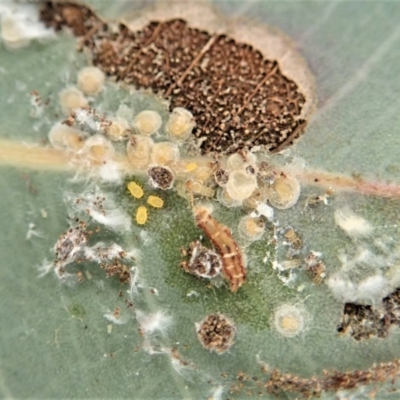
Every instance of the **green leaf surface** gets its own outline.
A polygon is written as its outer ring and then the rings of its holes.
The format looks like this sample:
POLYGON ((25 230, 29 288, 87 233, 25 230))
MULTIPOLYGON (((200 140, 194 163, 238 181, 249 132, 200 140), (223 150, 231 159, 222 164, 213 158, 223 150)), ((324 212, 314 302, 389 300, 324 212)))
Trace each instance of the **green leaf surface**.
MULTIPOLYGON (((209 398, 220 387, 224 398, 256 397, 259 389, 256 381, 247 382, 229 394, 240 372, 265 382, 258 360, 284 372, 306 377, 321 375, 322 370, 368 369, 372 364, 396 359, 400 356, 399 327, 394 327, 387 338, 361 341, 337 333, 343 310, 343 301, 338 300, 326 284, 314 285, 304 273, 296 273, 296 283, 290 287, 283 283, 270 258, 265 262, 266 255, 275 253, 271 243, 274 233, 271 225, 261 240, 246 248, 250 278, 237 294, 231 293, 227 286, 211 288, 178 267, 182 257, 180 249, 203 234, 195 225, 190 204, 173 192, 164 195, 165 207, 161 210, 151 210, 148 223, 141 229, 132 221, 132 229, 120 235, 105 229, 91 240, 117 241, 125 249, 139 248, 138 267, 142 286, 133 298, 134 309, 126 308, 129 285, 121 284, 116 277, 107 278, 94 262, 74 265, 72 271, 81 270, 86 279, 73 287, 61 285, 52 273, 38 278, 41 263, 54 258, 53 247, 60 235, 68 229, 72 206, 65 201, 66 193, 78 194, 94 186, 90 182, 72 182, 73 172, 42 171, 1 165, 0 186, 1 261, 0 266, 0 397, 5 398, 125 398, 144 399, 209 398), (196 337, 195 326, 207 313, 224 312, 236 322, 238 331, 235 343, 229 352, 219 355, 203 349, 196 337), (284 304, 294 304, 305 310, 307 329, 295 338, 283 338, 272 325, 275 309, 284 304), (161 354, 150 354, 138 329, 137 309, 150 314, 160 310, 173 317, 166 337, 160 335, 151 339, 161 354), (174 368, 174 358, 160 349, 177 347, 187 367, 174 368), (124 325, 112 324, 103 315, 120 306, 124 325)), ((213 1, 222 15, 247 17, 278 28, 291 36, 315 75, 318 109, 292 154, 305 160, 308 170, 359 177, 366 181, 399 184, 399 156, 400 30, 399 23, 400 3, 371 1, 213 1)), ((307 200, 325 192, 321 187, 303 185, 299 203, 289 210, 274 210, 280 229, 291 226, 299 232, 304 242, 304 256, 311 250, 321 252, 329 274, 333 276, 341 267, 340 256, 356 257, 361 248, 375 255, 352 271, 355 280, 363 279, 378 270, 385 274, 395 274, 399 267, 398 244, 398 199, 348 192, 338 193, 325 204, 308 207, 307 200), (350 238, 335 224, 334 211, 346 205, 374 226, 374 235, 364 238, 350 238)), ((0 46, 0 138, 38 145, 46 143, 49 129, 60 117, 57 102, 59 90, 75 80, 78 68, 89 63, 86 55, 75 51, 76 40, 70 35, 62 32, 54 41, 33 42, 27 47, 12 51, 0 46), (32 115, 31 94, 34 89, 49 102, 40 116, 32 115)), ((95 103, 103 112, 115 112, 123 101, 136 112, 149 108, 158 111, 165 122, 167 115, 165 104, 154 96, 109 83, 95 103)), ((92 0, 88 2, 105 17, 121 18, 144 7, 145 2, 108 2, 92 0)), ((215 205, 214 217, 231 228, 236 237, 238 220, 246 211, 215 205)), ((131 216, 139 203, 129 198, 123 186, 104 185, 104 193, 111 193, 131 216)), ((389 392, 386 383, 379 388, 379 398, 396 398, 397 392, 389 392)), ((286 247, 280 244, 276 251, 281 262, 285 257, 286 247)), ((143 183, 146 194, 155 193, 140 176, 134 179, 143 183)), ((354 392, 362 399, 374 386, 354 392)), ((283 399, 297 396, 282 392, 277 396, 283 399)), ((324 398, 340 398, 329 392, 324 398)))

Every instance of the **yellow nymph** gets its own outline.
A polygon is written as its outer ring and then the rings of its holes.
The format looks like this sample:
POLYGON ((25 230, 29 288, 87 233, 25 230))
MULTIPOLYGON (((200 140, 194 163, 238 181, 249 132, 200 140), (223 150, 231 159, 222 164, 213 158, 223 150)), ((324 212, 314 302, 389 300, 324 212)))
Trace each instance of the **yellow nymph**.
POLYGON ((136 220, 137 224, 142 225, 143 225, 147 222, 148 216, 148 211, 146 207, 144 206, 139 206, 136 213, 136 220))
POLYGON ((185 169, 187 172, 191 172, 197 169, 198 166, 196 162, 190 162, 185 165, 185 169))
POLYGON ((136 198, 136 199, 140 199, 144 194, 144 192, 143 190, 136 182, 132 181, 128 183, 127 188, 132 196, 136 198))
POLYGON ((164 204, 164 203, 163 199, 157 196, 151 195, 150 195, 147 200, 147 203, 153 207, 156 208, 162 208, 164 204))

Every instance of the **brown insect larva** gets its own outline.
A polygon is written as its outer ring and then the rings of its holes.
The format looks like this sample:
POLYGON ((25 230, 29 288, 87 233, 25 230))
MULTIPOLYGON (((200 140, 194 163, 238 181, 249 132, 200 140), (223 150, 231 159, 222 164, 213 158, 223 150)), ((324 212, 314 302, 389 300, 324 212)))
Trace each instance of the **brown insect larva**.
POLYGON ((246 276, 246 270, 242 253, 238 245, 232 235, 230 229, 217 221, 213 218, 208 210, 204 207, 195 207, 195 220, 198 227, 203 230, 219 253, 222 259, 222 269, 226 278, 230 283, 230 288, 232 292, 236 292, 240 286, 244 283, 246 276))

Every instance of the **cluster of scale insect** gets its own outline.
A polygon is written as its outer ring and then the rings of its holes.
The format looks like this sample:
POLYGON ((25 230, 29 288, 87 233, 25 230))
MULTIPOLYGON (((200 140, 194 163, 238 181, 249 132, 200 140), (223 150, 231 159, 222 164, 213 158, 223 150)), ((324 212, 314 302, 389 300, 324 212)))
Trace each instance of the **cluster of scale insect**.
POLYGON ((143 110, 134 115, 133 109, 122 103, 116 112, 101 115, 92 104, 104 89, 106 82, 104 73, 98 67, 85 67, 78 72, 76 82, 69 85, 59 92, 59 107, 66 119, 58 122, 51 128, 48 136, 50 142, 55 148, 63 150, 68 153, 72 164, 79 169, 106 182, 121 183, 123 175, 127 172, 138 172, 147 174, 150 185, 157 189, 166 190, 171 189, 174 185, 176 176, 189 174, 191 170, 199 170, 199 166, 195 163, 180 159, 180 147, 191 141, 191 133, 195 125, 193 117, 189 111, 183 108, 173 109, 165 122, 160 113, 153 110, 143 110), (125 151, 121 154, 121 147, 118 143, 126 143, 125 151), (122 155, 126 158, 129 165, 120 162, 122 155))
MULTIPOLYGON (((86 164, 99 169, 102 180, 121 181, 112 177, 112 173, 118 176, 118 165, 114 163, 115 150, 111 142, 127 142, 126 153, 132 170, 146 173, 149 185, 156 190, 169 190, 175 188, 179 194, 182 187, 184 195, 212 198, 217 194, 217 199, 227 207, 244 207, 257 213, 247 215, 241 220, 239 232, 244 239, 250 242, 260 239, 265 231, 265 211, 259 206, 268 203, 277 208, 288 208, 295 204, 299 195, 299 188, 294 178, 273 169, 263 162, 259 162, 255 153, 243 152, 232 155, 223 161, 206 162, 196 158, 181 159, 180 153, 183 145, 190 140, 190 133, 194 126, 193 118, 187 110, 181 109, 173 111, 164 129, 167 134, 166 140, 157 143, 153 138, 164 127, 160 115, 150 110, 137 114, 132 123, 118 116, 105 118, 89 107, 79 95, 80 103, 77 108, 64 109, 69 114, 65 124, 57 125, 62 134, 52 132, 51 139, 54 145, 63 146, 69 151, 86 158, 86 164), (102 136, 91 134, 90 129, 102 132, 102 136), (82 131, 78 128, 87 124, 89 132, 82 131), (107 163, 114 167, 107 170, 103 167, 107 163)), ((227 280, 232 292, 236 292, 246 281, 247 269, 245 256, 230 228, 214 218, 208 209, 201 207, 193 207, 195 223, 207 236, 215 249, 208 249, 198 241, 191 243, 187 252, 189 260, 180 264, 184 271, 203 279, 211 280, 221 276, 227 280)), ((197 336, 204 347, 219 354, 224 353, 232 346, 236 330, 234 323, 227 317, 221 314, 212 314, 196 325, 197 336)), ((98 252, 79 249, 76 253, 83 259, 97 261, 109 276, 117 275, 122 282, 129 282, 132 276, 131 268, 119 258, 101 257, 98 252)), ((170 325, 164 314, 151 316, 138 311, 137 317, 141 334, 146 335, 170 325)), ((154 208, 163 208, 163 200, 158 194, 146 196, 146 204, 137 206, 134 218, 138 225, 146 224, 149 214, 148 205, 154 208)), ((127 189, 136 202, 145 196, 144 188, 134 181, 128 181, 127 189)))
MULTIPOLYGON (((165 123, 158 112, 144 109, 129 120, 123 107, 114 115, 103 116, 90 106, 91 99, 102 91, 105 83, 104 75, 94 67, 82 69, 78 74, 76 86, 72 85, 59 92, 60 107, 67 119, 55 125, 48 136, 52 144, 69 152, 74 163, 79 162, 103 180, 116 183, 122 183, 123 168, 117 161, 118 148, 113 143, 126 143, 126 155, 131 172, 144 172, 147 176, 149 185, 157 191, 176 189, 177 193, 186 197, 216 198, 225 207, 243 207, 250 212, 242 218, 239 227, 241 238, 248 242, 259 240, 265 232, 265 220, 271 218, 272 213, 264 211, 267 204, 278 209, 286 209, 296 204, 300 194, 300 187, 294 176, 275 168, 255 154, 247 151, 242 151, 231 155, 227 158, 216 158, 211 162, 205 158, 191 157, 181 158, 181 152, 188 154, 195 148, 191 135, 195 122, 190 112, 182 108, 173 109, 165 123)), ((208 280, 221 276, 228 281, 230 290, 235 293, 246 282, 247 272, 246 258, 242 248, 229 227, 218 221, 205 207, 193 207, 195 224, 208 238, 215 249, 208 249, 198 241, 191 243, 187 252, 188 260, 180 265, 185 272, 208 280)), ((122 282, 128 282, 132 274, 130 267, 118 258, 102 257, 100 251, 88 250, 85 233, 79 229, 59 243, 58 257, 72 262, 78 258, 97 261, 109 276, 118 275, 122 282)), ((213 315, 198 329, 198 337, 213 336, 221 324, 231 333, 220 339, 215 338, 206 346, 220 354, 232 345, 235 329, 233 323, 227 317, 213 315)), ((163 208, 163 199, 157 194, 146 196, 146 204, 137 204, 134 219, 138 225, 146 224, 149 217, 149 208, 163 208)), ((144 189, 134 181, 130 181, 126 187, 136 202, 144 196, 144 189)), ((89 209, 89 215, 102 223, 102 211, 89 209)))
POLYGON ((216 158, 211 165, 214 183, 217 185, 218 198, 221 203, 228 207, 239 207, 243 206, 247 208, 254 209, 261 203, 268 203, 273 207, 279 209, 288 209, 296 204, 300 195, 300 186, 297 180, 289 171, 291 171, 290 165, 286 168, 278 168, 268 161, 265 156, 247 151, 242 150, 229 156, 228 158, 216 158))

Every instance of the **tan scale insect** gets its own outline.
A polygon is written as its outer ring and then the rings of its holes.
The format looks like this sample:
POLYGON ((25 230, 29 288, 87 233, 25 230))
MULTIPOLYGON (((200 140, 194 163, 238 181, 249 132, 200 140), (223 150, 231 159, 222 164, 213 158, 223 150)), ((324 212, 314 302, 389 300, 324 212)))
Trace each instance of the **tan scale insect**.
POLYGON ((208 210, 204 207, 199 206, 194 209, 196 225, 203 230, 219 253, 222 259, 222 269, 226 278, 230 283, 230 290, 235 293, 241 285, 242 286, 246 278, 246 269, 242 252, 232 235, 230 229, 213 218, 208 210))
POLYGON ((199 181, 189 180, 188 180, 185 185, 187 190, 188 189, 193 193, 198 194, 202 196, 211 198, 214 196, 215 192, 212 188, 208 187, 199 181))
POLYGON ((283 236, 287 240, 288 244, 294 248, 295 249, 300 249, 302 246, 303 245, 301 237, 299 235, 293 228, 288 228, 290 229, 287 229, 283 236))

